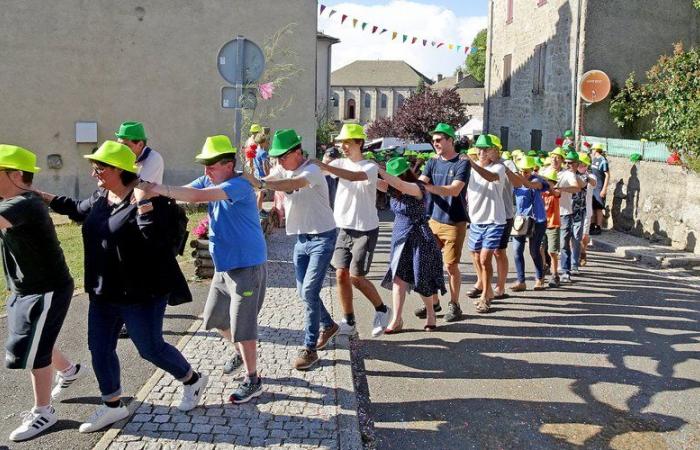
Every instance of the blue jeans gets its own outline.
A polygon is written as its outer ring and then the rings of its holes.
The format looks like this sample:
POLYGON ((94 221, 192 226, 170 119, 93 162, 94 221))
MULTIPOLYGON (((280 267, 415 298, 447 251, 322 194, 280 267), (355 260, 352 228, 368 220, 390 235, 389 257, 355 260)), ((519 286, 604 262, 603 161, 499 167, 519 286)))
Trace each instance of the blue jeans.
POLYGON ((180 381, 185 381, 191 369, 190 364, 176 348, 164 341, 162 331, 164 314, 167 302, 167 297, 145 304, 123 305, 110 304, 102 301, 90 301, 88 317, 88 344, 91 354, 93 366, 103 401, 122 395, 120 380, 120 365, 116 350, 119 333, 122 325, 126 324, 129 335, 141 357, 167 372, 180 381))
POLYGON ((335 324, 320 298, 320 292, 334 251, 336 236, 336 229, 318 234, 302 234, 297 236, 293 257, 296 275, 297 292, 305 305, 305 330, 304 345, 307 349, 315 350, 320 328, 329 328, 335 324))
POLYGON ((560 262, 560 271, 569 274, 572 267, 577 269, 580 261, 581 243, 583 232, 583 220, 574 221, 574 215, 561 215, 561 230, 560 241, 561 245, 560 262))
POLYGON ((514 257, 518 283, 525 283, 525 269, 524 252, 526 239, 529 239, 529 251, 535 267, 536 279, 540 280, 544 278, 543 262, 540 253, 540 249, 546 230, 546 222, 535 223, 532 237, 528 238, 524 236, 513 236, 514 248, 514 257))

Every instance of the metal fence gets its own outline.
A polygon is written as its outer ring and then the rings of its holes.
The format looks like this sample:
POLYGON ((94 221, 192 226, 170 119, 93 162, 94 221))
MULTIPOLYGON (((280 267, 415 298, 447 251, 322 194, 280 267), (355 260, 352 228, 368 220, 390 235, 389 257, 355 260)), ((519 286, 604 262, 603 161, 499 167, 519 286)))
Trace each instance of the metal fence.
POLYGON ((641 154, 644 161, 652 161, 665 162, 670 154, 668 149, 664 143, 646 142, 635 140, 616 139, 590 136, 586 136, 583 140, 587 141, 593 144, 600 143, 604 145, 608 155, 623 157, 628 157, 635 153, 641 154))

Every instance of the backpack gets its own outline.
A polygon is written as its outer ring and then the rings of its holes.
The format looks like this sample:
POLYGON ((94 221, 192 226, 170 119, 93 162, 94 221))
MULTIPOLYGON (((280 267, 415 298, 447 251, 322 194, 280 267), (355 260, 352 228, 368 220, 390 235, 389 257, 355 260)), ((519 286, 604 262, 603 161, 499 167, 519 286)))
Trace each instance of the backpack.
POLYGON ((173 199, 167 198, 168 210, 168 221, 170 225, 168 228, 168 234, 167 238, 173 248, 174 254, 183 256, 189 235, 188 226, 189 219, 184 208, 173 199))

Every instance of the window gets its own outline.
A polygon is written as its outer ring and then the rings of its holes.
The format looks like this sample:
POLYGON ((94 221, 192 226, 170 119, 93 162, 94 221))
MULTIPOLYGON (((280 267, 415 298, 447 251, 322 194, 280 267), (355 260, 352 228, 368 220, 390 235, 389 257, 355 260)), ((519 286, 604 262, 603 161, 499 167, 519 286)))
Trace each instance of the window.
POLYGON ((371 106, 371 96, 369 93, 365 93, 364 98, 364 107, 366 108, 370 108, 371 106))
POLYGON ((397 104, 398 108, 401 108, 403 106, 405 98, 404 97, 402 94, 398 94, 397 100, 397 104))
POLYGON ((533 129, 532 131, 531 129, 531 140, 530 149, 533 150, 541 150, 542 134, 542 130, 533 129))
POLYGON ((507 0, 507 18, 506 23, 510 25, 513 21, 513 0, 507 0))
POLYGON ((387 107, 388 98, 386 94, 381 94, 381 108, 386 109, 387 107))
POLYGON ((349 99, 347 102, 346 115, 345 119, 355 119, 355 110, 356 104, 354 99, 349 99))
POLYGON ((503 63, 503 78, 502 97, 509 97, 511 93, 511 64, 512 56, 513 55, 509 54, 504 56, 503 63))
POLYGON ((534 52, 533 59, 533 84, 532 93, 536 95, 544 93, 545 85, 546 54, 546 43, 536 45, 534 52))
POLYGON ((502 148, 503 151, 508 150, 508 146, 509 128, 507 127, 500 127, 500 136, 502 148))
POLYGON ((334 93, 332 96, 332 105, 335 109, 336 108, 339 106, 339 97, 337 93, 334 93))

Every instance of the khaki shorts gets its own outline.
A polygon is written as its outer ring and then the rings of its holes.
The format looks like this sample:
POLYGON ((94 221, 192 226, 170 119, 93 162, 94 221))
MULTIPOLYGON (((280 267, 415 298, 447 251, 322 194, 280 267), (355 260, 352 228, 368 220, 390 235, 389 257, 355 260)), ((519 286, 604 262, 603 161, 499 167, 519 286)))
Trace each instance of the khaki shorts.
POLYGON ((553 253, 558 254, 560 251, 560 228, 548 228, 545 233, 547 238, 547 249, 548 253, 553 253))
POLYGON ((430 218, 429 223, 431 231, 436 238, 443 254, 443 260, 445 264, 456 264, 460 262, 462 250, 466 235, 467 227, 467 222, 461 222, 453 225, 440 223, 430 218))

